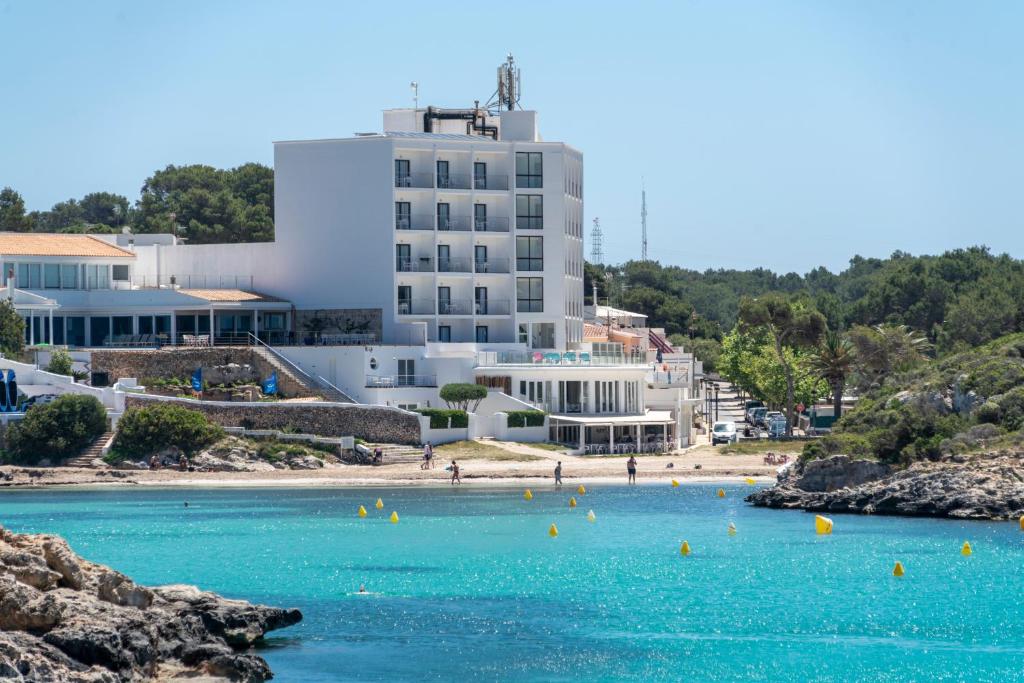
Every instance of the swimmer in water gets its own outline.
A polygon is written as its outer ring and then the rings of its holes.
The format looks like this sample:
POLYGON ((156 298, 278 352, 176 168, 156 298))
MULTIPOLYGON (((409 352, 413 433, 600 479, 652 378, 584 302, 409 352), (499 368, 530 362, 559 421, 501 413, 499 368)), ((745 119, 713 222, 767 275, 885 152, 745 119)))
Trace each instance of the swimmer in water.
POLYGON ((186 500, 184 503, 184 507, 187 508, 189 507, 189 504, 186 500))
POLYGON ((367 593, 366 589, 364 584, 361 584, 359 589, 359 593, 363 594, 367 593))

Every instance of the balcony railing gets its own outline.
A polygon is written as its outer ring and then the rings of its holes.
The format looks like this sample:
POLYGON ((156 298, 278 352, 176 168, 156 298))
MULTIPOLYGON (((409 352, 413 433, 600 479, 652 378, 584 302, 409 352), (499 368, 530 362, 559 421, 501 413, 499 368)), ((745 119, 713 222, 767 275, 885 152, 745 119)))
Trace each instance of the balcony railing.
POLYGON ((420 387, 437 387, 436 375, 366 375, 366 388, 420 387))
POLYGON ((472 226, 471 217, 467 216, 439 216, 437 218, 437 229, 440 231, 472 231, 472 226))
MULTIPOLYGON (((254 281, 252 275, 183 274, 179 275, 178 274, 154 276, 142 275, 132 276, 130 280, 130 288, 135 289, 161 288, 172 289, 235 289, 252 290, 254 281)), ((120 285, 121 281, 114 281, 114 285, 120 285)), ((118 286, 112 288, 123 288, 118 286)))
POLYGON ((478 232, 509 232, 509 221, 507 217, 500 216, 496 217, 474 217, 473 224, 474 230, 478 232))
POLYGON ((509 177, 506 175, 474 175, 474 188, 477 190, 494 190, 505 191, 509 189, 509 177))
POLYGON ((434 230, 434 216, 429 214, 412 215, 400 214, 396 216, 396 230, 420 230, 429 231, 434 230))
POLYGON ((458 174, 437 175, 437 189, 459 189, 466 190, 470 189, 470 176, 458 174))
POLYGON ((477 353, 477 366, 523 365, 588 366, 644 366, 649 365, 644 358, 622 355, 613 356, 601 355, 595 355, 589 352, 524 351, 496 351, 477 353))
POLYGON ((499 299, 491 299, 487 300, 481 300, 475 301, 475 315, 508 315, 510 312, 510 304, 509 300, 499 299))
POLYGON ((433 299, 398 299, 397 306, 399 315, 435 315, 435 303, 433 299))
POLYGON ((425 188, 429 189, 434 187, 434 178, 432 173, 413 173, 395 176, 395 188, 425 188))
POLYGON ((438 305, 438 315, 473 315, 473 300, 451 299, 448 300, 439 300, 438 305))
POLYGON ((396 272, 434 272, 433 258, 429 257, 422 257, 418 258, 397 260, 396 265, 396 272))
POLYGON ((509 273, 509 259, 505 258, 490 258, 486 259, 476 259, 474 262, 474 271, 477 273, 509 273))
POLYGON ((471 258, 456 257, 452 258, 438 258, 438 272, 443 272, 468 273, 472 272, 472 267, 471 258))

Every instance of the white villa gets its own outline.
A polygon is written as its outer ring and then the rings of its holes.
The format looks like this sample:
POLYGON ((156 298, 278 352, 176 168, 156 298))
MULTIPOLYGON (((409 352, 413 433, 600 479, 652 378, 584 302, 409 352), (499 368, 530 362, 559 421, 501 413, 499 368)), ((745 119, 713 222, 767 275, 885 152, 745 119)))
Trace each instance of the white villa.
MULTIPOLYGON (((476 382, 492 389, 478 413, 538 407, 549 414, 544 437, 589 452, 621 451, 648 442, 671 448, 689 444, 699 362, 677 353, 659 336, 653 344, 643 315, 583 310, 583 154, 565 143, 541 140, 536 111, 426 108, 384 111, 382 132, 343 139, 275 142, 275 241, 255 244, 189 245, 171 235, 85 235, 0 233, 0 255, 7 278, 7 296, 26 319, 29 345, 65 345, 73 349, 262 343, 309 374, 335 386, 357 402, 409 408, 443 406, 438 389, 449 382, 476 382), (584 318, 589 324, 599 340, 585 339, 584 318), (664 371, 670 361, 677 369, 673 378, 664 371)), ((477 435, 501 435, 484 418, 477 435)))

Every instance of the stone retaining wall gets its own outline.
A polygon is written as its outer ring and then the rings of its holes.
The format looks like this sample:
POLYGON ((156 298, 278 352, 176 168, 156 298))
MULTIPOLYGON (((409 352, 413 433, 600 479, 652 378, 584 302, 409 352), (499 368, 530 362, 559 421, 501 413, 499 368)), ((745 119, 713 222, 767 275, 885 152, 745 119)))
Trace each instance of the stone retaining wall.
POLYGON ((231 364, 250 365, 255 368, 261 378, 269 377, 272 372, 278 371, 278 390, 280 395, 289 398, 319 396, 314 390, 310 390, 289 373, 285 373, 270 365, 265 358, 248 347, 178 347, 166 349, 104 349, 91 351, 91 371, 108 373, 111 385, 121 378, 132 377, 141 381, 146 377, 189 378, 197 367, 209 368, 231 364))
POLYGON ((295 430, 321 436, 351 436, 373 442, 405 444, 417 444, 421 442, 419 416, 396 408, 380 406, 334 403, 229 403, 129 394, 126 397, 126 407, 151 405, 156 401, 172 402, 204 413, 213 421, 223 426, 259 429, 295 430))

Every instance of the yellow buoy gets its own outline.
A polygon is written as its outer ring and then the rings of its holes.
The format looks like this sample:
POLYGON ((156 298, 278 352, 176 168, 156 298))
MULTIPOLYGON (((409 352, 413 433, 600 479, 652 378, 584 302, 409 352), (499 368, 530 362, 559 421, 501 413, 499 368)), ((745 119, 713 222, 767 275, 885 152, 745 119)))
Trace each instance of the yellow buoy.
POLYGON ((390 517, 390 522, 396 525, 399 521, 399 517, 396 511, 393 511, 390 517))
POLYGON ((828 535, 832 533, 833 527, 833 521, 829 518, 817 515, 815 517, 815 529, 817 534, 822 535, 828 535))
POLYGON ((892 571, 893 576, 900 577, 904 576, 905 572, 904 568, 901 562, 897 561, 892 571))
POLYGON ((587 520, 592 523, 596 521, 596 516, 593 510, 589 510, 587 514, 587 520))
POLYGON ((731 521, 728 526, 728 534, 730 535, 734 535, 738 532, 737 531, 735 524, 731 521))
POLYGON ((1020 528, 1023 532, 1024 530, 1024 516, 1021 516, 1020 520, 1019 521, 1020 528))
POLYGON ((690 546, 687 541, 683 541, 683 542, 680 548, 680 553, 682 556, 686 556, 690 555, 691 551, 690 546))
POLYGON ((526 501, 532 500, 533 496, 533 495, 530 489, 527 489, 523 496, 526 501))
POLYGON ((676 479, 672 479, 671 483, 672 487, 677 487, 680 485, 678 481, 676 479))
POLYGON ((367 512, 364 506, 360 505, 358 509, 358 516, 362 518, 364 518, 367 516, 367 512))
POLYGON ((961 554, 964 556, 970 556, 972 553, 972 548, 969 542, 965 541, 961 549, 961 554))
POLYGON ((724 498, 725 497, 725 493, 724 489, 719 488, 717 492, 717 496, 720 498, 724 498))
POLYGON ((375 504, 375 506, 378 510, 383 509, 384 505, 382 499, 378 498, 375 504))
POLYGON ((578 505, 577 504, 575 497, 571 497, 569 500, 569 506, 570 508, 574 508, 578 505))
POLYGON ((548 531, 550 537, 557 537, 558 533, 558 531, 557 527, 553 522, 548 531))
POLYGON ((582 484, 578 487, 577 492, 578 494, 583 495, 587 492, 585 488, 582 484))
POLYGON ((743 481, 749 485, 755 485, 756 481, 752 478, 748 477, 743 481))

